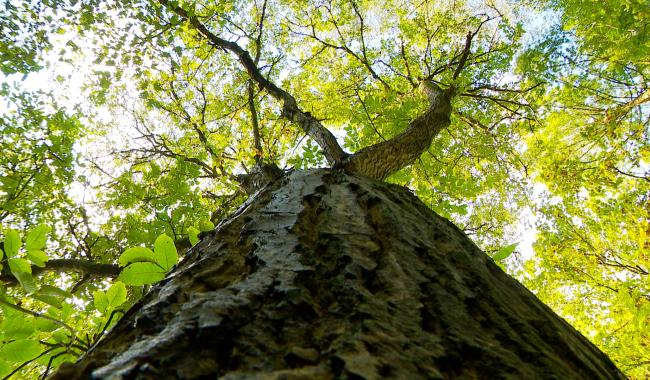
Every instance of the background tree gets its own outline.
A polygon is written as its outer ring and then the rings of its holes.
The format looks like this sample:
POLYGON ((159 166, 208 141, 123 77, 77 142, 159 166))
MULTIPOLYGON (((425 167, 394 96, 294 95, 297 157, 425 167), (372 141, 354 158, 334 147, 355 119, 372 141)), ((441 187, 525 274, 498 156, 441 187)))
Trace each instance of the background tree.
POLYGON ((640 2, 608 3, 593 9, 579 2, 538 3, 534 9, 519 4, 406 2, 316 2, 308 4, 278 1, 185 4, 180 2, 64 2, 22 3, 8 1, 4 6, 1 42, 4 111, 2 172, 3 274, 3 352, 14 352, 19 344, 24 355, 0 362, 2 373, 40 374, 86 350, 142 292, 143 287, 129 287, 128 301, 122 286, 99 280, 119 274, 118 257, 128 247, 149 246, 163 233, 173 238, 181 253, 247 198, 237 179, 264 163, 274 162, 283 168, 305 168, 335 164, 360 170, 344 153, 391 147, 386 142, 417 124, 418 116, 437 113, 418 89, 430 81, 453 97, 449 125, 439 124, 431 145, 395 166, 401 170, 373 176, 410 187, 425 204, 458 225, 504 265, 611 355, 626 372, 641 378, 648 372, 647 193, 647 86, 647 12, 640 2), (510 257, 523 210, 531 210, 539 233, 534 255, 520 250, 510 257), (49 66, 54 80, 48 89, 32 90, 38 69, 49 66), (9 248, 44 230, 50 229, 48 244, 9 248), (63 93, 76 94, 80 76, 85 82, 84 99, 63 93))
POLYGON ((642 52, 648 45, 647 9, 639 2, 619 3, 614 1, 596 6, 582 1, 550 2, 560 21, 546 36, 538 39, 519 61, 521 72, 534 81, 544 80, 557 84, 540 99, 544 104, 549 99, 559 99, 553 106, 542 106, 540 113, 545 121, 541 130, 528 139, 530 159, 537 171, 536 180, 544 183, 548 191, 537 201, 542 217, 538 221, 538 237, 535 250, 547 254, 537 256, 527 264, 525 283, 574 324, 601 343, 621 365, 623 369, 631 371, 647 366, 647 346, 648 290, 647 239, 648 223, 648 100, 648 55, 642 52), (530 67, 542 61, 538 54, 548 57, 544 66, 530 67))

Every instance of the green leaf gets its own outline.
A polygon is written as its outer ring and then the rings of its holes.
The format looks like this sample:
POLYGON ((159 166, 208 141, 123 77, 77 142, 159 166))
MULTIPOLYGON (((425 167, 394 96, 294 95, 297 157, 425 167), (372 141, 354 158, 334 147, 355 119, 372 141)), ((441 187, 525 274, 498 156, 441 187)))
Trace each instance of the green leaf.
POLYGON ((31 336, 34 332, 34 320, 31 318, 25 318, 22 312, 10 315, 6 315, 0 326, 0 330, 2 333, 2 340, 7 341, 21 339, 25 339, 31 336))
POLYGON ((26 252, 26 256, 35 266, 42 267, 40 268, 45 267, 45 263, 49 260, 49 257, 41 250, 29 250, 26 252))
POLYGON ((13 258, 8 260, 9 266, 12 273, 16 278, 26 292, 31 293, 37 290, 37 287, 33 278, 31 274, 31 266, 29 262, 25 259, 21 258, 13 258))
POLYGON ((70 303, 64 302, 61 309, 62 311, 59 317, 60 320, 65 320, 69 318, 73 311, 73 307, 69 304, 70 303))
POLYGON ((33 295, 34 298, 46 303, 56 308, 61 309, 63 300, 72 296, 72 294, 68 292, 53 286, 47 285, 42 285, 38 291, 33 295))
POLYGON ((154 251, 157 263, 166 271, 170 270, 178 261, 178 256, 176 248, 173 240, 168 236, 162 233, 156 240, 154 246, 154 251))
POLYGON ((202 219, 201 219, 199 223, 199 228, 202 232, 209 231, 213 230, 215 226, 214 225, 211 221, 206 218, 202 219))
POLYGON ((35 281, 31 273, 21 272, 23 273, 14 274, 24 290, 28 293, 32 293, 36 291, 37 290, 37 286, 35 281))
POLYGON ((164 278, 166 271, 156 264, 147 262, 139 262, 128 265, 126 268, 124 268, 118 277, 118 279, 128 285, 143 285, 156 283, 164 278))
POLYGON ((31 274, 31 266, 28 260, 27 260, 23 258, 12 258, 8 260, 8 262, 9 266, 12 273, 14 274, 22 272, 31 274))
POLYGON ((39 294, 58 297, 63 298, 67 298, 72 297, 72 294, 69 292, 54 286, 48 285, 42 285, 39 290, 38 293, 39 294))
POLYGON ((25 241, 25 248, 27 251, 34 250, 41 250, 45 247, 48 233, 52 230, 50 227, 44 224, 39 224, 30 230, 27 235, 25 241))
POLYGON ((5 236, 4 245, 4 249, 7 257, 12 257, 16 255, 19 251, 21 244, 19 232, 11 229, 6 231, 5 236))
POLYGON ((2 360, 0 360, 0 377, 4 377, 3 378, 11 372, 11 367, 6 361, 2 360))
POLYGON ((67 330, 59 329, 52 333, 52 337, 55 343, 62 343, 64 344, 69 342, 70 341, 70 337, 67 330))
POLYGON ((53 296, 47 295, 42 295, 37 293, 32 295, 33 298, 52 306, 56 308, 61 308, 62 306, 62 301, 58 298, 53 296))
POLYGON ((188 230, 188 237, 191 245, 196 245, 200 240, 198 236, 198 235, 201 231, 198 229, 194 227, 189 227, 188 230))
POLYGON ((106 295, 108 303, 108 309, 114 309, 125 302, 127 297, 127 292, 124 283, 117 281, 107 290, 106 295))
POLYGON ((59 326, 55 323, 47 319, 41 318, 37 318, 34 323, 35 327, 38 331, 46 332, 50 332, 56 330, 59 326))
POLYGON ((143 247, 133 247, 128 249, 123 252, 119 259, 119 266, 126 266, 132 263, 143 262, 147 262, 156 263, 156 257, 153 252, 149 248, 143 247))
POLYGON ((108 298, 105 292, 98 290, 93 293, 94 303, 95 308, 102 313, 104 313, 107 311, 109 303, 108 298))
POLYGON ((17 340, 6 344, 0 349, 0 357, 7 361, 12 362, 21 363, 36 358, 42 351, 42 346, 38 341, 25 339, 21 340, 17 340))
POLYGON ((492 256, 493 260, 497 261, 501 261, 505 259, 511 255, 515 250, 518 244, 519 243, 516 243, 503 247, 500 249, 492 256))

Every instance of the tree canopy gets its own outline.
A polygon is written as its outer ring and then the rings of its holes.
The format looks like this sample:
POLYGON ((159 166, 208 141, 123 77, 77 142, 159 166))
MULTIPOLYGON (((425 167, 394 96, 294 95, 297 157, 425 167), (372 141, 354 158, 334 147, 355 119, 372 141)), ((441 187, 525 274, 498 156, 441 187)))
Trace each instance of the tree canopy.
POLYGON ((344 168, 408 187, 434 211, 454 222, 501 265, 607 353, 632 379, 650 376, 650 204, 650 106, 650 11, 642 0, 436 1, 302 1, 270 0, 215 2, 159 1, 5 1, 0 4, 0 227, 0 377, 37 378, 88 350, 150 285, 160 280, 184 252, 249 197, 245 183, 251 173, 272 163, 284 170, 329 166, 344 168), (410 140, 423 124, 431 135, 424 139, 410 140))

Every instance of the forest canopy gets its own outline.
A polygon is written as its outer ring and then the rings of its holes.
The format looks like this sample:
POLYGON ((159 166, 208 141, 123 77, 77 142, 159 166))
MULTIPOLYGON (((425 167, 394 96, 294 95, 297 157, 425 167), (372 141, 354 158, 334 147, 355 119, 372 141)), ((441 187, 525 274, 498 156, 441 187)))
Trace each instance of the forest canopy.
POLYGON ((408 166, 377 177, 408 188, 431 209, 452 221, 507 271, 598 346, 632 379, 650 377, 650 124, 650 10, 643 0, 419 1, 400 0, 304 1, 270 0, 195 2, 181 0, 123 1, 36 1, 2 0, 0 10, 0 377, 39 378, 87 351, 152 284, 162 279, 191 246, 250 197, 241 179, 271 162, 284 171, 336 165, 354 153, 401 135, 427 108, 438 89, 452 95, 450 121, 408 166))

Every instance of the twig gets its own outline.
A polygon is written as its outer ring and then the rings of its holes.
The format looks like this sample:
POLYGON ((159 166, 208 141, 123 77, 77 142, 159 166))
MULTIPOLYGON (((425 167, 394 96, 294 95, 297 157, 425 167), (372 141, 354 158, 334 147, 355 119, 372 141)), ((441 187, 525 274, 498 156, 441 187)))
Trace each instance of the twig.
POLYGON ((20 306, 16 305, 4 300, 4 299, 0 298, 0 303, 13 309, 32 316, 48 320, 70 331, 73 335, 73 337, 76 336, 76 331, 71 327, 65 323, 61 321, 47 315, 30 310, 24 308, 20 306))

